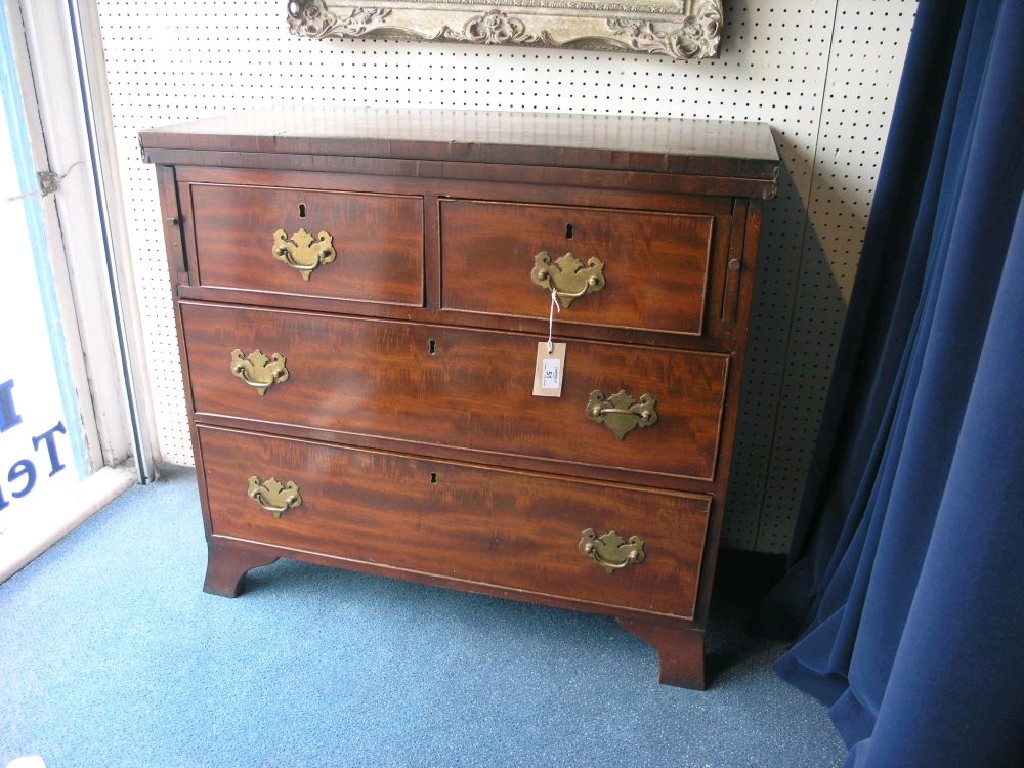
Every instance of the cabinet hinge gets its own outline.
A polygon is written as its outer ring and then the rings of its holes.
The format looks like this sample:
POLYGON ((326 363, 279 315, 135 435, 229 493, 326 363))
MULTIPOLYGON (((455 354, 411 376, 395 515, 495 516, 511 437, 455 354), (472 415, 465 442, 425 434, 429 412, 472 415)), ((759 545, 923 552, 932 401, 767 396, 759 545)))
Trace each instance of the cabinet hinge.
POLYGON ((37 177, 39 190, 38 194, 42 197, 48 196, 58 191, 60 184, 77 166, 84 165, 83 161, 79 160, 72 164, 63 174, 59 174, 47 169, 37 172, 37 177))
POLYGON ((60 181, 63 177, 58 175, 47 169, 42 171, 37 172, 38 184, 41 196, 45 197, 56 192, 58 189, 60 181))

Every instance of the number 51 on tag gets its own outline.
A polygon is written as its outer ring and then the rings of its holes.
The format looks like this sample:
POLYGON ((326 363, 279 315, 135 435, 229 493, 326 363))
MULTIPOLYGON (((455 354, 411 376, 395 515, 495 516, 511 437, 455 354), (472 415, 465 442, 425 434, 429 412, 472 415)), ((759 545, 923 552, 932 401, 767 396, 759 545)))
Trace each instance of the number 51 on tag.
POLYGON ((566 343, 553 343, 551 352, 548 352, 548 342, 539 342, 538 345, 533 394, 537 396, 560 397, 564 372, 566 343))

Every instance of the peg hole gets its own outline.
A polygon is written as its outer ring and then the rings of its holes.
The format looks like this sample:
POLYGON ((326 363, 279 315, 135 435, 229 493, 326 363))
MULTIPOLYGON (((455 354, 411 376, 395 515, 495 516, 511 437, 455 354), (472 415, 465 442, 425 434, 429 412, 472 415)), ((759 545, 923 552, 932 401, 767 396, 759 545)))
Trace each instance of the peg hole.
POLYGON ((437 352, 436 345, 436 341, 433 339, 428 339, 428 354, 431 356, 435 356, 437 352))
POLYGON ((567 222, 566 226, 565 235, 566 240, 573 240, 573 224, 567 222))
POLYGON ((430 474, 429 472, 429 482, 432 484, 437 484, 438 480, 437 479, 437 475, 435 472, 431 472, 430 474))
POLYGON ((307 214, 306 212, 306 208, 305 204, 300 203, 298 206, 298 210, 299 218, 305 219, 307 214))

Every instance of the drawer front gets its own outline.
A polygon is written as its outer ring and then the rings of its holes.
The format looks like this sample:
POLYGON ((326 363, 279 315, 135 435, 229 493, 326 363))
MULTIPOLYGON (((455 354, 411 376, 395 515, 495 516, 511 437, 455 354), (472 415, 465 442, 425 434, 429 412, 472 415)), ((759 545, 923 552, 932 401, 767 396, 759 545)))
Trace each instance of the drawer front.
POLYGON ((713 216, 448 200, 439 202, 442 272, 442 307, 496 314, 548 318, 551 286, 560 293, 562 307, 558 322, 670 332, 687 335, 701 335, 708 278, 714 220, 713 216), (537 261, 540 253, 548 253, 550 266, 537 261))
POLYGON ((180 303, 196 415, 216 414, 489 452, 711 480, 714 476, 728 368, 728 355, 645 348, 598 342, 569 342, 561 397, 537 397, 532 394, 539 338, 533 336, 187 302, 180 303), (256 351, 279 362, 258 367, 262 373, 232 372, 241 357, 250 358, 256 351), (242 377, 272 379, 283 365, 288 379, 271 384, 262 395, 242 377), (610 410, 630 411, 629 395, 638 402, 646 394, 655 402, 614 418, 610 410), (620 439, 611 427, 624 424, 629 431, 620 439), (587 415, 594 410, 605 409, 600 422, 587 415), (592 393, 602 391, 607 399, 598 403, 592 393), (644 421, 643 410, 655 412, 644 421))
POLYGON ((199 284, 206 286, 420 306, 424 303, 422 199, 415 197, 249 186, 194 184, 190 186, 195 229, 199 284))
POLYGON ((199 431, 213 534, 345 559, 357 564, 367 563, 467 582, 466 588, 482 585, 597 604, 692 618, 711 505, 708 497, 484 468, 202 427, 199 431), (598 539, 614 530, 627 541, 636 535, 642 541, 643 559, 628 564, 627 551, 596 544, 597 555, 611 568, 584 554, 580 544, 589 528, 598 539), (268 485, 270 479, 295 486, 283 494, 274 495, 268 485))

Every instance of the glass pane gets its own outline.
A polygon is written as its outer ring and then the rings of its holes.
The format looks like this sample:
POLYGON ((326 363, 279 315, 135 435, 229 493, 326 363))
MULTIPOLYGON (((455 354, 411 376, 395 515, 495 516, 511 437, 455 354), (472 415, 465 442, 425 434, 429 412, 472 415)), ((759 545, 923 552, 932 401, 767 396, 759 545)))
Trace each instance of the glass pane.
POLYGON ((45 527, 47 513, 57 513, 55 499, 64 499, 89 472, 77 396, 71 378, 67 347, 60 320, 42 208, 30 149, 25 110, 17 80, 5 8, 0 3, 0 74, 2 78, 0 125, 7 133, 10 142, 0 142, 0 231, 5 239, 0 258, 0 282, 4 287, 4 298, 0 303, 0 321, 3 343, 0 355, 0 534, 15 522, 31 521, 45 527))

